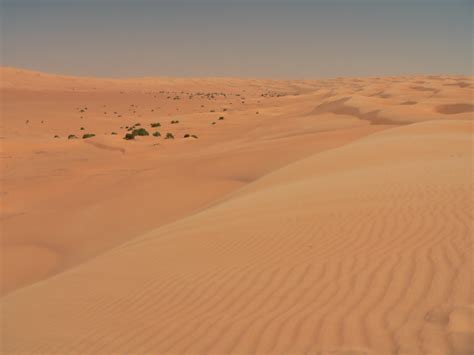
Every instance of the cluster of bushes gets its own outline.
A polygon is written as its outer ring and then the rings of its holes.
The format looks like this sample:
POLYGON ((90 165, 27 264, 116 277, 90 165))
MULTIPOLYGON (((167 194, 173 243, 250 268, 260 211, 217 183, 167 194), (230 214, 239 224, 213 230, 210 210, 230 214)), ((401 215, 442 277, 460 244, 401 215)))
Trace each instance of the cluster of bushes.
POLYGON ((135 136, 148 136, 149 134, 149 133, 146 129, 142 128, 136 128, 138 129, 133 129, 132 134, 135 136))
MULTIPOLYGON (((161 132, 157 131, 150 133, 144 128, 142 128, 140 123, 136 123, 131 126, 119 127, 122 128, 126 128, 128 132, 124 135, 123 140, 134 140, 138 136, 149 136, 150 134, 155 137, 162 137, 161 132)), ((82 139, 86 139, 91 138, 97 136, 92 133, 86 133, 82 135, 82 139)), ((149 124, 152 128, 156 128, 161 127, 161 122, 154 122, 149 124)), ((173 133, 167 132, 164 137, 164 139, 175 139, 173 133)), ((186 133, 188 134, 184 134, 184 138, 193 138, 198 139, 198 136, 194 134, 190 134, 186 133)), ((69 140, 80 138, 74 134, 69 134, 68 137, 69 140)), ((172 120, 170 124, 178 124, 180 120, 172 120)), ((109 133, 112 135, 117 135, 117 132, 113 132, 109 133)), ((218 120, 223 120, 224 118, 222 115, 218 120)), ((84 131, 85 129, 84 127, 80 127, 80 130, 84 131)), ((60 138, 56 134, 55 138, 60 138)), ((212 122, 212 124, 216 124, 216 122, 212 122)))
POLYGON ((149 133, 146 129, 142 128, 135 128, 130 132, 132 133, 126 133, 124 137, 125 140, 130 140, 135 139, 136 136, 148 136, 149 134, 149 133))

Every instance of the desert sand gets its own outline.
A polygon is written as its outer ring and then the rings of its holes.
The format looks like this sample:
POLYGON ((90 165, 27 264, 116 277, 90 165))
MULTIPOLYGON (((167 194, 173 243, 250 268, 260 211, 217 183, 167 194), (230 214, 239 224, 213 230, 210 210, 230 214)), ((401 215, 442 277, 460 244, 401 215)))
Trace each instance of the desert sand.
POLYGON ((1 73, 1 308, 0 351, 5 354, 354 354, 474 354, 473 235, 473 78, 460 76, 426 76, 347 78, 306 81, 255 80, 230 78, 158 78, 112 79, 68 77, 3 67, 1 73), (130 127, 145 128, 151 135, 123 140, 130 127), (93 138, 82 139, 83 134, 95 134, 93 138), (171 132, 175 139, 163 139, 171 132))

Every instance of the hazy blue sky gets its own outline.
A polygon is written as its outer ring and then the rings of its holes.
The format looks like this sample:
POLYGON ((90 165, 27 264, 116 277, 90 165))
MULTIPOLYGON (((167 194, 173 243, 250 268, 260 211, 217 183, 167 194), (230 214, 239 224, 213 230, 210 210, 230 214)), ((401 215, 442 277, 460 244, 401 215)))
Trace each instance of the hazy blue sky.
POLYGON ((473 0, 306 0, 213 0, 162 1, 132 0, 0 0, 2 4, 1 13, 1 64, 57 73, 106 76, 226 76, 292 78, 311 78, 341 76, 408 74, 415 73, 435 73, 472 74, 473 44, 473 0))

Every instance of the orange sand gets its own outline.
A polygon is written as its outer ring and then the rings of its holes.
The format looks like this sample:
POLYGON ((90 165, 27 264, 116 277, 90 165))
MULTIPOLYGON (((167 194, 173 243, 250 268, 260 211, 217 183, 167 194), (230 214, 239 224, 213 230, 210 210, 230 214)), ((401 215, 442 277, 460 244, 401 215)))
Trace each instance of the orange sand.
POLYGON ((473 233, 473 78, 449 76, 350 78, 314 81, 146 78, 125 80, 65 77, 9 68, 1 68, 1 145, 2 151, 1 218, 2 282, 0 348, 4 354, 451 354, 474 354, 472 237, 473 233), (124 141, 125 127, 137 123, 152 133, 158 129, 163 137, 140 137, 132 141, 124 141), (174 133, 175 140, 162 139, 167 132, 174 133), (97 134, 91 139, 80 139, 83 133, 97 134), (184 134, 196 134, 199 139, 183 138, 184 134), (161 122, 161 128, 150 128, 152 122, 161 122), (79 139, 67 140, 74 133, 79 139))

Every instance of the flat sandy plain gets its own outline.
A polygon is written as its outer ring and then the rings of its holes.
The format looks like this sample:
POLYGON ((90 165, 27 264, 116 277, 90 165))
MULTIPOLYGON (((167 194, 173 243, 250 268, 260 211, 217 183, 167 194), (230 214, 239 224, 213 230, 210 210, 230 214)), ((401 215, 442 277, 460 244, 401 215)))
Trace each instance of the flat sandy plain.
POLYGON ((2 354, 283 354, 383 355, 388 354, 474 354, 473 252, 473 77, 429 76, 352 78, 306 81, 147 78, 120 80, 58 76, 11 68, 1 68, 1 249, 2 253, 1 348, 2 354), (159 131, 162 135, 123 140, 128 128, 138 123, 150 133, 159 131), (93 138, 81 139, 86 132, 96 134, 93 138), (169 131, 176 139, 163 139, 169 131))

